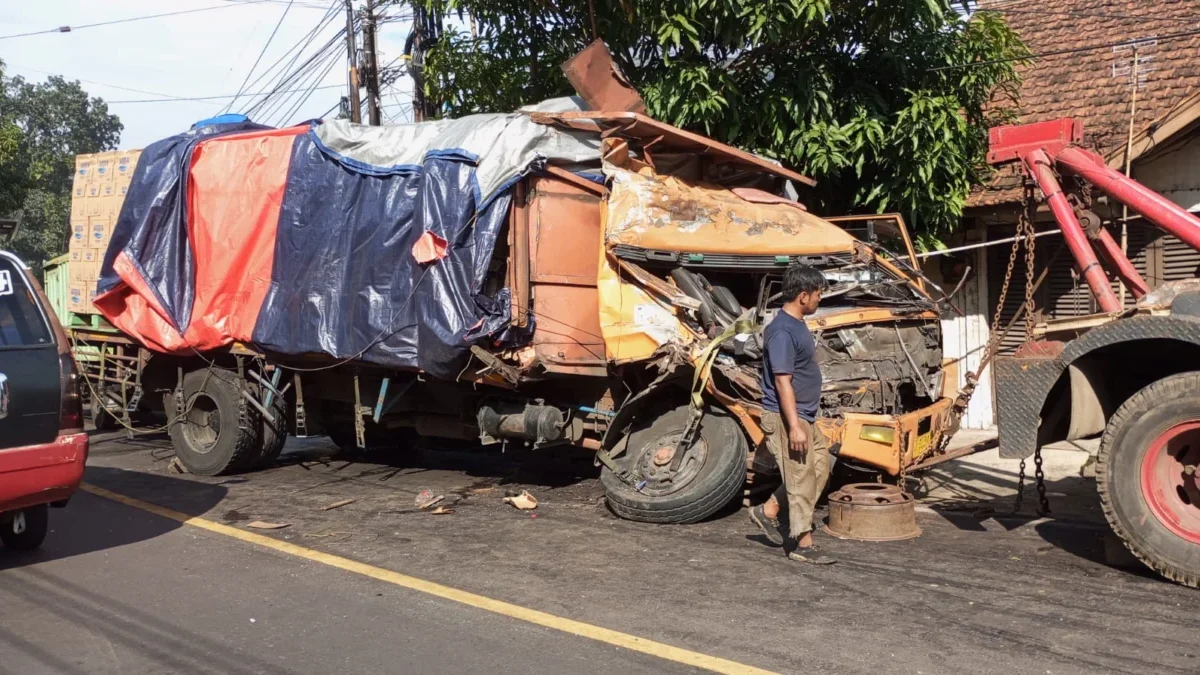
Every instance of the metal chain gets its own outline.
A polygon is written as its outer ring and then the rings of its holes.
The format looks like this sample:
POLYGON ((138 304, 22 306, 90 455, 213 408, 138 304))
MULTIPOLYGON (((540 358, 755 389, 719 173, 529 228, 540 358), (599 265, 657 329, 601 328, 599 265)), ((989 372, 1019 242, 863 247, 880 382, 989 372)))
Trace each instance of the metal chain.
POLYGON ((1017 493, 1011 515, 1017 515, 1021 508, 1023 499, 1026 465, 1026 460, 1023 458, 1020 462, 1019 472, 1017 486, 1017 493))
POLYGON ((1036 487, 1039 498, 1039 505, 1038 516, 1048 516, 1051 512, 1050 504, 1046 495, 1045 477, 1043 469, 1043 459, 1040 446, 1035 452, 1035 469, 1036 487))

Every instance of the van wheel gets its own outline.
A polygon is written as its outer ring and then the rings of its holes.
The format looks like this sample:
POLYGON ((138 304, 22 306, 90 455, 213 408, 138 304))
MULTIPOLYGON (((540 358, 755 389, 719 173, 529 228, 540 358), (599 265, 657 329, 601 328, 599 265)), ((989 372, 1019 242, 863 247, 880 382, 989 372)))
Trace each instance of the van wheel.
POLYGON ((684 432, 690 412, 688 406, 682 406, 636 428, 630 434, 627 450, 613 462, 632 474, 632 486, 605 467, 600 475, 610 509, 617 515, 630 520, 658 523, 694 523, 711 516, 739 494, 745 480, 748 443, 738 423, 722 410, 708 407, 702 420, 694 443, 685 450, 685 456, 674 477, 668 475, 675 447, 684 432))
POLYGON ((48 534, 49 508, 47 504, 42 504, 6 514, 0 520, 0 541, 8 548, 15 550, 32 550, 41 546, 48 534))
MULTIPOLYGON (((238 375, 230 371, 214 369, 192 371, 185 375, 183 382, 183 417, 170 424, 170 436, 177 456, 190 473, 208 476, 222 475, 251 468, 259 459, 263 451, 262 438, 263 418, 250 404, 245 405, 245 428, 239 428, 240 384, 238 375)), ((173 391, 164 395, 165 408, 169 418, 174 416, 175 406, 173 391)))
POLYGON ((1136 557, 1162 576, 1190 587, 1200 587, 1200 480, 1196 474, 1200 464, 1200 373, 1190 372, 1173 375, 1152 383, 1127 400, 1115 413, 1105 429, 1096 465, 1097 484, 1104 513, 1112 528, 1136 557))

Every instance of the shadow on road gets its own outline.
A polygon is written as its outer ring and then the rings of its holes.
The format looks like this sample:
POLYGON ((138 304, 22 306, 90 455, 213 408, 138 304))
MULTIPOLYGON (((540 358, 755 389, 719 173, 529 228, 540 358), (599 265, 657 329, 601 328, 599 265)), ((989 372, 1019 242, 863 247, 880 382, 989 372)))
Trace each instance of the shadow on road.
MULTIPOLYGON (((65 509, 50 509, 50 532, 41 549, 27 553, 0 548, 0 571, 24 567, 36 564, 134 544, 152 539, 182 527, 180 522, 81 491, 73 497, 65 509)), ((102 467, 88 467, 84 480, 89 484, 193 516, 204 515, 217 506, 227 494, 227 488, 173 477, 102 467)))

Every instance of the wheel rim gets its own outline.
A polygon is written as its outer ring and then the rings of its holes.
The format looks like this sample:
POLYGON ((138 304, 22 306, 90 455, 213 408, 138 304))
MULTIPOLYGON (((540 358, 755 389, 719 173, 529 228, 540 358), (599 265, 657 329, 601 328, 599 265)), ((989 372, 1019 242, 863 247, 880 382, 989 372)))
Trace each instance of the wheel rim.
POLYGON ((184 417, 185 423, 183 427, 184 434, 190 445, 195 451, 204 454, 212 450, 220 438, 220 431, 221 417, 216 401, 204 393, 196 393, 188 403, 188 409, 184 417))
POLYGON ((684 457, 677 471, 672 474, 670 468, 676 448, 682 436, 682 429, 663 435, 644 445, 633 459, 633 471, 640 485, 639 492, 649 496, 664 496, 680 491, 696 479, 704 465, 708 452, 708 443, 698 435, 695 442, 684 451, 684 457))
POLYGON ((1153 440, 1142 461, 1141 474, 1142 493, 1151 511, 1162 524, 1176 535, 1192 543, 1200 544, 1200 485, 1197 481, 1196 471, 1200 463, 1200 421, 1192 421, 1172 426, 1153 440))

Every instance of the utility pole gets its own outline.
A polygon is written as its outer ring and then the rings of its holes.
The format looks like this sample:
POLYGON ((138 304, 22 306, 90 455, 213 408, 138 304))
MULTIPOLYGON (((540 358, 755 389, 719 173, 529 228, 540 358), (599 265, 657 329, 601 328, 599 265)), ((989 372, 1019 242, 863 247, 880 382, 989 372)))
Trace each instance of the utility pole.
POLYGON ((363 29, 364 35, 364 55, 366 71, 366 85, 369 116, 369 124, 378 127, 381 123, 381 103, 380 76, 378 64, 378 53, 376 39, 376 17, 374 11, 374 0, 366 0, 363 29))
POLYGON ((348 55, 348 87, 350 120, 355 123, 361 123, 361 113, 357 58, 357 49, 355 41, 354 16, 352 0, 345 0, 346 16, 346 36, 348 55))
POLYGON ((412 28, 405 47, 405 53, 408 63, 408 70, 413 80, 413 90, 412 113, 414 122, 421 122, 426 121, 426 102, 424 94, 423 61, 423 48, 424 34, 427 22, 424 4, 418 0, 413 0, 413 19, 412 28))

